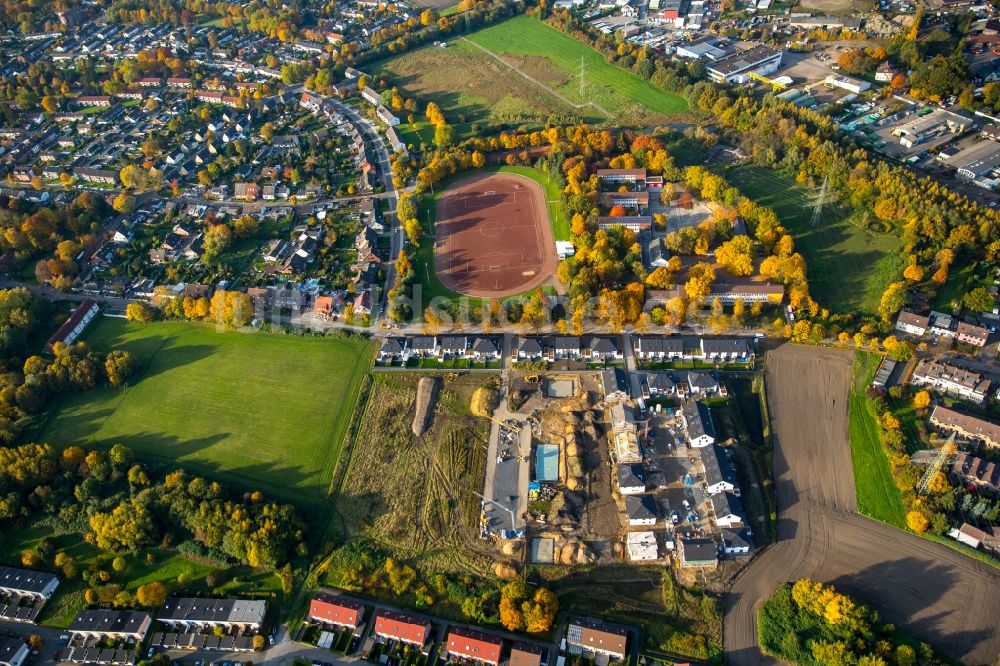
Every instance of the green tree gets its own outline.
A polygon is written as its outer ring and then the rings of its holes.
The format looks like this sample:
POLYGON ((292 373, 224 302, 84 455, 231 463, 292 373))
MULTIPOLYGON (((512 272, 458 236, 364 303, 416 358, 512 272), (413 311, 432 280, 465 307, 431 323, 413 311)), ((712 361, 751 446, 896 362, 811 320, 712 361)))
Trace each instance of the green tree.
POLYGON ((973 310, 981 312, 988 312, 993 310, 995 301, 993 297, 985 287, 980 286, 973 289, 965 294, 963 298, 963 302, 965 306, 973 310))

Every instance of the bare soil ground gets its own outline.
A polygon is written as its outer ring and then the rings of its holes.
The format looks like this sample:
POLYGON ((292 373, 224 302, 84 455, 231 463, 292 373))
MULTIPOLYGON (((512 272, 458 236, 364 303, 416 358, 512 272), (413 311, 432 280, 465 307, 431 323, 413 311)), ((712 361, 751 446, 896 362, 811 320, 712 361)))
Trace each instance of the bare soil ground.
POLYGON ((480 500, 474 493, 481 491, 485 473, 487 430, 484 420, 473 417, 468 409, 472 392, 486 381, 484 375, 471 373, 441 383, 430 427, 421 437, 414 437, 409 427, 415 413, 419 376, 414 373, 376 373, 361 427, 352 446, 350 465, 337 504, 349 537, 366 536, 377 541, 396 555, 420 566, 425 571, 481 573, 486 570, 488 548, 477 540, 480 500))
POLYGON ((996 620, 1000 615, 1000 572, 946 547, 857 515, 848 433, 848 402, 853 358, 850 353, 814 347, 787 345, 770 352, 767 362, 767 390, 773 428, 775 476, 779 515, 778 542, 760 555, 740 574, 727 596, 724 623, 724 644, 728 665, 772 663, 758 651, 756 636, 756 610, 779 583, 806 577, 829 583, 875 608, 883 618, 949 656, 969 664, 992 664, 1000 651, 1000 631, 996 620))
POLYGON ((438 199, 435 229, 435 266, 443 285, 456 292, 479 297, 502 297, 518 294, 538 286, 556 272, 556 262, 554 242, 543 191, 536 181, 518 175, 497 173, 471 177, 454 184, 438 199))

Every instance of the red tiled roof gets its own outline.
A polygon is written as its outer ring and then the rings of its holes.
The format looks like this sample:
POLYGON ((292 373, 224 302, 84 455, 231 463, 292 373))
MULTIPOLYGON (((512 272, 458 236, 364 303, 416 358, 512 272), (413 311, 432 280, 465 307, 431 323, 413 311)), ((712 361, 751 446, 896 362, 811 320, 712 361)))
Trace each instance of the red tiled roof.
POLYGON ((456 655, 478 661, 494 664, 499 663, 500 655, 504 643, 501 638, 472 630, 461 628, 455 628, 449 632, 447 641, 449 654, 456 655))
POLYGON ((310 605, 309 617, 316 620, 344 626, 357 627, 364 613, 364 606, 356 601, 334 596, 320 594, 313 598, 310 605))
POLYGON ((377 616, 375 624, 375 631, 377 635, 388 637, 419 645, 425 644, 430 630, 430 624, 424 620, 394 612, 387 611, 377 616))

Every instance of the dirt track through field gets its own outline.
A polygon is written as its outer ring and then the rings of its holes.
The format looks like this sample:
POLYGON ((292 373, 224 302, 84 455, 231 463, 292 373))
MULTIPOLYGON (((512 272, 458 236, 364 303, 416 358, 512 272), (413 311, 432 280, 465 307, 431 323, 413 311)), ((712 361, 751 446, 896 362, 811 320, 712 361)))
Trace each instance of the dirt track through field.
POLYGON ((538 286, 554 274, 557 266, 553 236, 544 194, 540 185, 531 179, 514 174, 495 173, 470 177, 450 186, 438 200, 435 230, 435 266, 442 283, 451 290, 475 297, 503 297, 518 294, 538 286))
POLYGON ((848 352, 789 344, 769 353, 767 361, 767 390, 774 440, 774 471, 779 512, 778 541, 753 561, 738 577, 726 599, 723 640, 728 665, 774 663, 757 650, 756 610, 779 583, 806 577, 829 583, 875 608, 885 620, 967 664, 993 664, 1000 652, 1000 572, 944 546, 857 515, 848 428, 848 406, 853 358, 848 352))

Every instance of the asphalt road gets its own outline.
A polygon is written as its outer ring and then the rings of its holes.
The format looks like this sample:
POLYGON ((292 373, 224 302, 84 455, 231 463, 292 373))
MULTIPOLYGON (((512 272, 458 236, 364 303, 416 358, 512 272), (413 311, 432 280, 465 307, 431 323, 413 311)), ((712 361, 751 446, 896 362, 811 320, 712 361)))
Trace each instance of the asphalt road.
POLYGON ((848 405, 853 355, 846 351, 786 344, 770 353, 767 364, 767 391, 774 438, 774 469, 779 513, 778 542, 764 551, 737 578, 726 599, 723 636, 727 664, 741 666, 776 662, 767 658, 757 648, 755 611, 779 583, 806 577, 831 584, 875 608, 883 618, 952 657, 968 664, 993 664, 1000 653, 1000 572, 957 551, 857 515, 848 430, 848 405))

